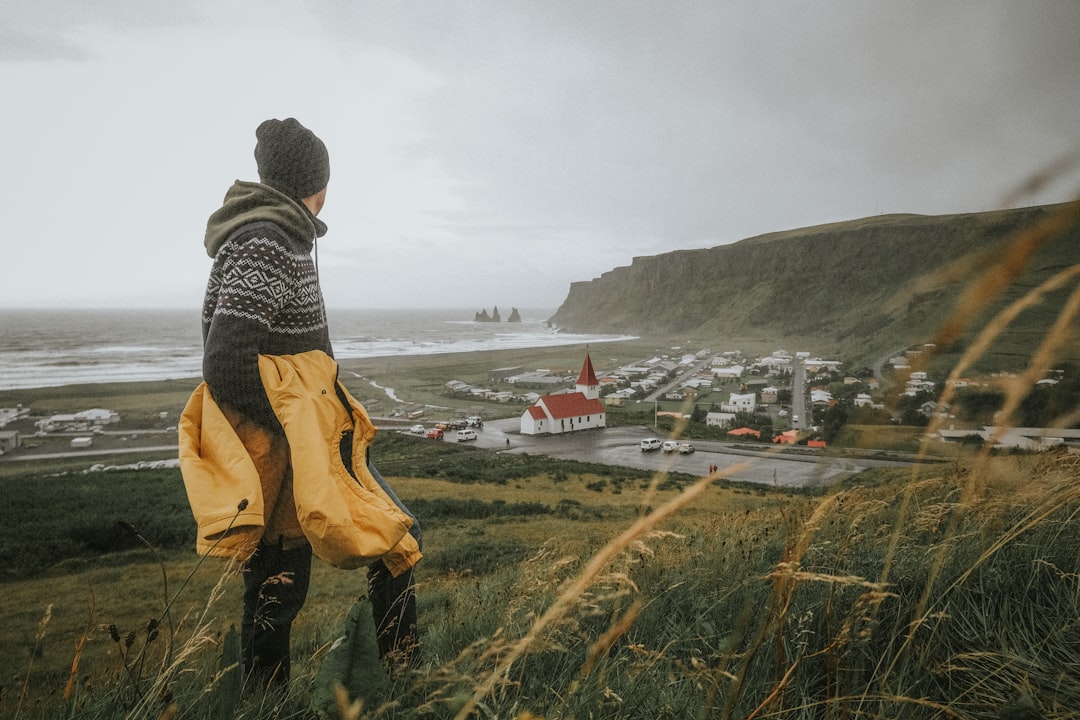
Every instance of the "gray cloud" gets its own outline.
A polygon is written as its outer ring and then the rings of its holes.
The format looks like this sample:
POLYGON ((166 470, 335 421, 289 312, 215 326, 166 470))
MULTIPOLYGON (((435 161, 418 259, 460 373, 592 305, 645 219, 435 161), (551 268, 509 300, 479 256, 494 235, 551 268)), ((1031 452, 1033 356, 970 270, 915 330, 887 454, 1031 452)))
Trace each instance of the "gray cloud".
MULTIPOLYGON (((251 173, 251 129, 262 116, 296 114, 322 130, 335 154, 327 283, 344 286, 363 267, 379 298, 387 304, 417 303, 416 287, 427 288, 433 301, 476 305, 528 289, 533 299, 506 298, 519 305, 557 305, 572 281, 588 279, 638 255, 731 242, 749 235, 888 212, 947 213, 992 209, 1034 173, 1079 146, 1080 3, 1032 1, 865 3, 570 2, 356 3, 339 0, 299 3, 268 0, 252 7, 200 2, 147 3, 129 0, 79 2, 0 3, 6 19, 0 43, 0 81, 24 101, 0 123, 0 159, 21 177, 52 187, 72 212, 53 213, 56 201, 8 181, 7 197, 44 222, 50 243, 88 230, 63 219, 80 213, 98 220, 124 183, 139 177, 123 216, 130 226, 154 225, 180 268, 181 248, 196 245, 201 223, 232 177, 251 173), (168 194, 143 194, 143 185, 169 188, 168 194), (160 225, 162 215, 184 223, 160 225)), ((1080 192, 1080 172, 1075 168, 1042 190, 1015 200, 1022 204, 1062 201, 1080 192)), ((193 261, 175 284, 173 294, 191 293, 204 270, 193 261)), ((83 293, 74 267, 62 284, 83 293)), ((26 263, 44 262, 28 247, 26 263)), ((34 235, 29 224, 14 234, 34 235)))

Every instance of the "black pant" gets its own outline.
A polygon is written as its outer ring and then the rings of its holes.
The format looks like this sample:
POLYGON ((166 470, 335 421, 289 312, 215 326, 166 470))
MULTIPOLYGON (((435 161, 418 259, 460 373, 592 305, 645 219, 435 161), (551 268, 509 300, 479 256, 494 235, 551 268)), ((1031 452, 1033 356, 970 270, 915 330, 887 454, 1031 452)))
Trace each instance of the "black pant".
MULTIPOLYGON (((289 678, 291 625, 305 602, 310 582, 312 550, 309 544, 285 550, 277 544, 262 542, 244 566, 244 601, 241 634, 245 672, 260 684, 285 683, 289 678)), ((412 568, 395 578, 380 559, 368 567, 368 591, 378 635, 380 654, 389 661, 415 663, 418 649, 415 580, 412 568)), ((400 509, 414 519, 410 532, 422 548, 422 536, 419 523, 392 491, 377 469, 369 461, 368 470, 400 509)))
MULTIPOLYGON (((395 662, 415 663, 418 658, 416 591, 413 567, 395 578, 381 560, 372 564, 368 569, 369 598, 372 602, 381 656, 395 662)), ((415 539, 421 552, 423 547, 421 527, 418 521, 396 495, 369 458, 367 465, 369 472, 397 507, 413 520, 409 532, 415 539)))
POLYGON ((260 685, 288 682, 290 674, 290 647, 291 625, 305 602, 310 580, 312 549, 308 544, 286 550, 275 544, 261 542, 244 567, 244 595, 241 638, 245 671, 260 685))

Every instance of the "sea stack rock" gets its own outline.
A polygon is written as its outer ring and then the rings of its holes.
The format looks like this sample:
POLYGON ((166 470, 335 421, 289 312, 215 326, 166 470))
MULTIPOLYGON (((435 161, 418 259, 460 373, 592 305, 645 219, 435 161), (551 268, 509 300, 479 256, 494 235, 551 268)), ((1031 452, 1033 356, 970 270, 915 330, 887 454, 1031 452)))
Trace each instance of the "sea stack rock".
POLYGON ((518 309, 514 306, 510 315, 507 322, 521 322, 521 318, 518 309))

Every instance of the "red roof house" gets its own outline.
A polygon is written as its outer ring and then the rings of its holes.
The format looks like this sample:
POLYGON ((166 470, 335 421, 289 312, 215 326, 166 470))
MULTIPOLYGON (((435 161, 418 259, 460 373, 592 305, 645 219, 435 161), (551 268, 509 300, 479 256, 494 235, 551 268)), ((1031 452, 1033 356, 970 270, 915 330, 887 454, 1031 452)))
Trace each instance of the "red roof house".
POLYGON ((726 434, 737 436, 747 436, 760 437, 760 431, 750 428, 742 427, 730 431, 726 434))
POLYGON ((594 371, 587 352, 577 383, 577 391, 547 395, 540 398, 521 415, 520 430, 522 434, 556 434, 606 426, 606 413, 604 405, 599 399, 599 384, 594 371))

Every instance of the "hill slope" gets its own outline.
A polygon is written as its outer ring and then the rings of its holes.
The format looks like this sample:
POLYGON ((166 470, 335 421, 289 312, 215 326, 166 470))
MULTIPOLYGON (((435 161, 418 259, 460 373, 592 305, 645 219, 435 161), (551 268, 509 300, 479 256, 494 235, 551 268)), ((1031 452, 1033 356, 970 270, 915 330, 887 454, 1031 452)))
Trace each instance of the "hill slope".
MULTIPOLYGON (((723 246, 635 258, 630 266, 616 268, 589 282, 576 282, 550 321, 566 330, 701 338, 710 341, 753 339, 765 342, 812 340, 817 351, 841 353, 865 361, 901 346, 929 341, 952 312, 965 286, 1001 258, 1002 248, 1022 231, 1057 216, 1070 205, 1055 205, 990 212, 942 216, 888 215, 763 235, 723 246)), ((975 325, 1055 272, 1080 261, 1080 227, 1075 222, 1066 232, 1055 234, 1027 259, 1025 271, 986 306, 980 317, 971 317, 975 325)), ((1053 320, 1065 297, 1064 290, 1024 315, 997 344, 998 364, 1016 365, 1007 358, 1028 353, 1053 320)))

